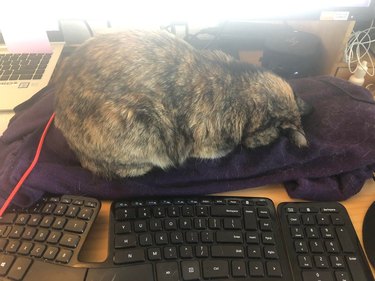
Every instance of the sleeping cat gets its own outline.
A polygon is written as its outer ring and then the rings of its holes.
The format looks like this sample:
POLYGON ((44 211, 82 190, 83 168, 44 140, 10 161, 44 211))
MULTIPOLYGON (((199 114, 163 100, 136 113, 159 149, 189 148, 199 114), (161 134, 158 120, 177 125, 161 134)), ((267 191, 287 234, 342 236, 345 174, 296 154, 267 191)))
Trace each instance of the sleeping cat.
POLYGON ((308 146, 301 123, 301 114, 304 109, 304 103, 295 97, 289 84, 278 76, 266 70, 237 60, 219 51, 204 51, 195 49, 187 43, 166 32, 131 31, 98 35, 84 44, 69 56, 54 76, 53 83, 56 92, 55 113, 55 126, 60 129, 71 148, 76 154, 82 165, 96 174, 109 178, 138 176, 146 173, 154 167, 165 169, 180 166, 188 157, 203 158, 218 158, 226 155, 239 145, 251 148, 267 145, 285 134, 296 147, 308 146))

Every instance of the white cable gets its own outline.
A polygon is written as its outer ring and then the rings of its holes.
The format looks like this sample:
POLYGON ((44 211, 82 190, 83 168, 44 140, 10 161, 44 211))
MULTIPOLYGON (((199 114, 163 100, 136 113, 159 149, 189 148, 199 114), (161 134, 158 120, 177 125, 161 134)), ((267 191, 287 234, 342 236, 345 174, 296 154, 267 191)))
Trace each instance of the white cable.
POLYGON ((375 30, 374 19, 371 23, 370 27, 364 30, 360 31, 353 32, 350 37, 346 45, 345 52, 345 61, 347 62, 350 73, 354 73, 356 69, 357 64, 361 66, 364 70, 365 66, 362 59, 365 58, 369 65, 368 70, 365 72, 370 76, 375 76, 375 67, 373 59, 371 53, 369 52, 371 44, 375 44, 375 38, 371 38, 370 33, 373 30, 375 30), (354 68, 352 67, 354 63, 354 68))

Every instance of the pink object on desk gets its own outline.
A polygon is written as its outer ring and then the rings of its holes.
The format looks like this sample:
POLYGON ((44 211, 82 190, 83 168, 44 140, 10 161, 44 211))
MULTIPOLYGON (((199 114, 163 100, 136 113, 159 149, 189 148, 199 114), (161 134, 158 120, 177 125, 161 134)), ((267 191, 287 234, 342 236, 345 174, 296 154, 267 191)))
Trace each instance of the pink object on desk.
POLYGON ((28 27, 24 26, 21 27, 12 25, 8 24, 10 25, 0 28, 7 48, 9 52, 14 53, 52 53, 52 48, 49 41, 46 31, 40 28, 33 26, 28 27))

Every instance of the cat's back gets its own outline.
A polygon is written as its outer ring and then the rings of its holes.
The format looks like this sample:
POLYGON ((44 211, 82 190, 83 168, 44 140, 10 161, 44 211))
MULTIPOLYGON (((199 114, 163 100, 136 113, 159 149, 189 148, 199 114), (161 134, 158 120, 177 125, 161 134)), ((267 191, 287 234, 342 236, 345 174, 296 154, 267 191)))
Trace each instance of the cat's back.
POLYGON ((164 71, 168 68, 171 68, 179 62, 176 58, 184 58, 187 60, 194 55, 194 49, 184 41, 178 39, 170 33, 159 31, 154 31, 129 30, 120 32, 101 34, 96 36, 88 41, 73 53, 69 59, 70 69, 73 64, 76 73, 81 72, 87 75, 91 73, 96 75, 100 75, 104 78, 110 78, 117 74, 134 74, 134 79, 139 78, 139 73, 143 73, 142 77, 157 72, 164 71))

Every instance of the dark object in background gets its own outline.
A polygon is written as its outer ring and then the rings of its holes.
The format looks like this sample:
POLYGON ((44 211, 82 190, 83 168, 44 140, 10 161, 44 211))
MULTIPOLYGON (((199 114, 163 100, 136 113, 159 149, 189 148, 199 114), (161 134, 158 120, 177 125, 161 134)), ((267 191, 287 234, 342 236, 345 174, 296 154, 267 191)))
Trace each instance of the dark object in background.
POLYGON ((298 31, 290 31, 286 30, 272 36, 265 40, 262 62, 262 66, 287 79, 313 76, 317 74, 321 65, 322 49, 320 38, 312 34, 298 31))
POLYGON ((375 238, 374 240, 375 234, 375 201, 374 201, 367 211, 367 212, 364 219, 363 226, 363 240, 364 248, 366 252, 368 258, 373 267, 375 268, 375 238))
POLYGON ((237 59, 239 59, 239 52, 243 50, 258 50, 263 49, 266 40, 276 34, 290 32, 294 29, 287 25, 263 22, 225 22, 215 27, 205 28, 194 34, 189 34, 188 31, 184 39, 191 45, 198 49, 220 50, 232 56, 237 59))

